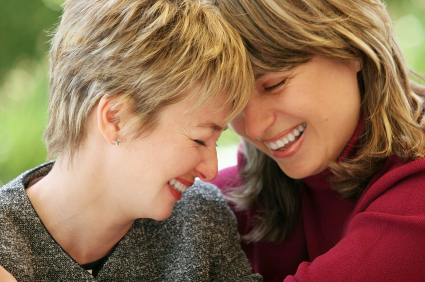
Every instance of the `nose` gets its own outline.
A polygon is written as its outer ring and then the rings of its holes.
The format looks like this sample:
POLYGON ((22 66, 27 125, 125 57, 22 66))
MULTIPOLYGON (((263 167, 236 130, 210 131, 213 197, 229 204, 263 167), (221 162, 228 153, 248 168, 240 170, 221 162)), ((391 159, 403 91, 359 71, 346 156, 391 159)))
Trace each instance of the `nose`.
POLYGON ((217 176, 218 171, 218 167, 217 152, 215 147, 211 148, 207 148, 202 154, 202 159, 194 169, 195 175, 195 177, 199 177, 201 180, 206 181, 210 181, 214 180, 217 176))
POLYGON ((246 106, 244 110, 245 122, 245 126, 246 134, 250 137, 254 139, 258 139, 262 137, 269 127, 274 123, 275 119, 275 115, 272 109, 272 101, 266 97, 262 97, 256 90, 252 97, 246 106))

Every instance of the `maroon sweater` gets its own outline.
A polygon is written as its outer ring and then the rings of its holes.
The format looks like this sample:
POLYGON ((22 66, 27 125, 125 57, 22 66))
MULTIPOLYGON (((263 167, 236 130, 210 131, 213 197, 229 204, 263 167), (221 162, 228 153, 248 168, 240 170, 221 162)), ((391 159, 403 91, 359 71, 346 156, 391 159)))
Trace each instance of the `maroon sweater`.
MULTIPOLYGON (((360 198, 356 201, 342 200, 338 193, 332 190, 328 182, 329 171, 304 179, 304 187, 302 188, 300 218, 294 230, 283 243, 259 242, 247 244, 242 242, 242 246, 255 272, 262 274, 265 282, 270 281, 357 281, 425 281, 425 159, 405 163, 395 156, 391 156, 370 182, 360 198)), ((225 193, 228 187, 238 186, 242 183, 228 180, 240 178, 238 172, 244 160, 242 154, 238 154, 238 166, 222 169, 214 183, 225 193)), ((238 230, 242 236, 250 231, 250 224, 255 215, 255 210, 235 212, 238 223, 238 230)), ((357 131, 340 158, 350 155, 358 133, 357 131)))

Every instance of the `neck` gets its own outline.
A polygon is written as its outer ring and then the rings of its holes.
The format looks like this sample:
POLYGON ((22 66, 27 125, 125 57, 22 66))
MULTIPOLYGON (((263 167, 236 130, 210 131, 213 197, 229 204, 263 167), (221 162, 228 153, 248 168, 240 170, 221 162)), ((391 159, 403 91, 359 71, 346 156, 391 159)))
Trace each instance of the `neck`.
POLYGON ((109 253, 120 239, 125 235, 130 228, 134 220, 121 212, 118 205, 114 206, 114 200, 107 187, 115 185, 106 179, 108 171, 97 161, 97 165, 92 161, 86 160, 80 161, 76 160, 69 166, 67 161, 58 159, 49 174, 35 183, 31 183, 26 192, 37 213, 49 232, 59 245, 74 259, 81 264, 89 263, 101 258, 109 253))
MULTIPOLYGON (((353 157, 357 154, 357 150, 356 146, 360 137, 360 134, 363 128, 364 119, 364 115, 362 115, 356 128, 351 138, 344 149, 341 153, 339 157, 337 158, 336 162, 340 162, 344 161, 347 157, 353 157)), ((321 173, 302 179, 309 187, 317 189, 324 189, 328 190, 331 189, 331 184, 329 183, 329 179, 332 175, 332 171, 328 168, 321 173)))

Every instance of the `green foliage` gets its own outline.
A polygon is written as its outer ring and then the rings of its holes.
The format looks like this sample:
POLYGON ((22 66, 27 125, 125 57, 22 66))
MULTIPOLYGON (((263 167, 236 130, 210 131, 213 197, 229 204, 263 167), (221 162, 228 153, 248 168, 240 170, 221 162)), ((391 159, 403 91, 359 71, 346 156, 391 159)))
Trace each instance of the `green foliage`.
MULTIPOLYGON (((24 54, 38 60, 45 56, 45 54, 48 49, 48 44, 45 43, 48 41, 47 31, 52 29, 55 23, 59 21, 60 12, 58 9, 54 10, 46 6, 45 1, 37 0, 14 0, 10 1, 2 1, 1 5, 0 14, 0 78, 4 77, 8 70, 22 54, 24 54)), ((51 7, 55 7, 52 3, 51 7)))
POLYGON ((0 69, 0 186, 24 171, 37 165, 44 161, 46 157, 46 149, 41 139, 47 119, 48 93, 48 73, 47 57, 49 34, 59 20, 61 12, 59 7, 63 0, 15 0, 11 1, 3 1, 0 13, 0 69))
POLYGON ((387 0, 387 8, 393 20, 394 31, 399 43, 403 50, 405 58, 408 63, 410 68, 420 72, 425 73, 425 15, 425 0, 410 0, 406 1, 394 0, 387 0))
POLYGON ((0 185, 6 183, 22 172, 39 164, 45 160, 46 156, 46 152, 45 147, 41 139, 44 129, 44 125, 47 119, 48 93, 47 62, 45 60, 40 63, 30 59, 23 59, 16 67, 8 73, 4 83, 0 88, 0 138, 1 142, 0 149, 0 185))

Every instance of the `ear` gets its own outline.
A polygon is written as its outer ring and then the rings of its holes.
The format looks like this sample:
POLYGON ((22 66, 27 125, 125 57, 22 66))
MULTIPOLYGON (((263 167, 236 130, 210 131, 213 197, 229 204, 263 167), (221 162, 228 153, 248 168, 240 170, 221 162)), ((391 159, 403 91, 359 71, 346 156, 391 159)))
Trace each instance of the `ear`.
POLYGON ((352 63, 354 68, 357 74, 362 69, 360 61, 356 60, 353 60, 352 63))
POLYGON ((96 115, 97 115, 97 122, 98 128, 100 132, 108 144, 114 145, 113 141, 119 139, 120 124, 119 126, 120 121, 118 116, 119 108, 114 107, 114 98, 108 97, 105 94, 100 100, 98 104, 96 115))

